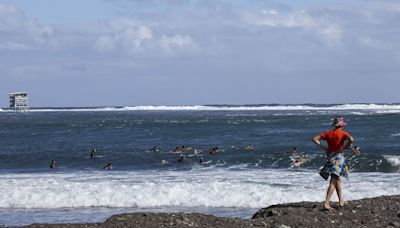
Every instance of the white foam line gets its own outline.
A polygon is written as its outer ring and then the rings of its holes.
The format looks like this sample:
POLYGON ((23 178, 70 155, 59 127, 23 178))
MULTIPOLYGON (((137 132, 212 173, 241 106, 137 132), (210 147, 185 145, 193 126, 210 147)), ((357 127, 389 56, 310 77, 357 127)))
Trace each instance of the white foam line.
MULTIPOLYGON (((281 105, 249 106, 206 106, 202 105, 184 106, 168 106, 164 105, 158 106, 136 106, 114 107, 86 108, 77 108, 65 109, 59 108, 37 109, 31 109, 30 112, 64 112, 71 111, 76 112, 80 111, 84 112, 93 111, 264 111, 282 111, 289 110, 287 111, 306 110, 304 111, 311 110, 329 111, 346 110, 371 111, 375 111, 383 113, 396 113, 400 112, 400 105, 386 104, 343 104, 326 107, 322 106, 293 105, 281 105)), ((10 110, 0 110, 2 112, 10 112, 10 110)))

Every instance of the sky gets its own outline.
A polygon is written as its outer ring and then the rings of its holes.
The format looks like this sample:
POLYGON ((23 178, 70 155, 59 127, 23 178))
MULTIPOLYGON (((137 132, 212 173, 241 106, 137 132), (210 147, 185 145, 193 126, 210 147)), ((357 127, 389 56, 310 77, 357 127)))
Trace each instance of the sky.
POLYGON ((400 97, 400 0, 328 0, 285 0, 281 1, 259 0, 68 0, 0 0, 0 107, 8 107, 8 93, 22 91, 29 92, 31 107, 125 106, 144 105, 254 104, 345 103, 399 103, 400 97))

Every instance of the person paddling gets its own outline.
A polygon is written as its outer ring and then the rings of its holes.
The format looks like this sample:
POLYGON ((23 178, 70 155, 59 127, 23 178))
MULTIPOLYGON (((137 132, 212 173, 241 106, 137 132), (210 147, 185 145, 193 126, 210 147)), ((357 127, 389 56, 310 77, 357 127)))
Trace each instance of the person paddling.
MULTIPOLYGON (((346 124, 342 117, 338 117, 334 118, 332 126, 334 126, 334 129, 326 131, 314 137, 312 141, 326 152, 327 156, 327 161, 323 169, 321 170, 320 175, 326 180, 331 177, 329 185, 327 190, 326 197, 323 207, 328 210, 330 209, 330 200, 335 189, 339 200, 339 205, 343 207, 345 204, 342 193, 341 184, 341 176, 348 177, 348 169, 345 164, 344 149, 351 149, 353 140, 353 137, 348 133, 343 130, 343 129, 346 124), (328 146, 322 144, 320 140, 324 140, 327 142, 328 146)), ((353 155, 359 156, 359 150, 353 149, 353 155)))
POLYGON ((105 170, 109 170, 113 169, 112 164, 113 163, 108 163, 107 165, 102 168, 105 170))
POLYGON ((54 160, 52 160, 49 166, 50 168, 55 169, 56 167, 56 161, 54 160))
POLYGON ((91 153, 90 152, 90 157, 93 158, 97 155, 96 154, 97 151, 95 147, 93 147, 91 153))

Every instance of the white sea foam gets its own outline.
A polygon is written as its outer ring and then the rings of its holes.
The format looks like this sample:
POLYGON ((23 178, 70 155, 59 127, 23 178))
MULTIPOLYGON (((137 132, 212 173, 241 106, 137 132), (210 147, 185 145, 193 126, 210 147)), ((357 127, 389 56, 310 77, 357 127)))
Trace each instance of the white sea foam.
MULTIPOLYGON (((249 105, 237 106, 233 106, 225 105, 227 106, 197 105, 176 106, 172 105, 168 106, 167 105, 151 106, 136 106, 114 107, 81 108, 43 108, 45 109, 36 108, 30 109, 30 112, 58 112, 75 111, 73 112, 81 111, 85 112, 92 111, 90 112, 97 111, 287 111, 345 111, 349 110, 354 111, 350 114, 361 115, 366 114, 362 112, 354 112, 355 110, 360 111, 371 111, 379 113, 400 113, 400 104, 342 104, 340 105, 325 106, 295 105, 261 105, 253 106, 249 105)), ((1 110, 4 111, 11 111, 9 110, 1 110)))
POLYGON ((200 105, 188 106, 127 106, 119 109, 126 110, 193 110, 213 110, 211 111, 218 110, 226 111, 233 110, 231 111, 260 110, 270 110, 274 111, 285 110, 384 110, 400 110, 400 105, 384 104, 340 104, 342 105, 324 106, 320 106, 298 105, 276 105, 254 106, 204 106, 200 105))
POLYGON ((384 155, 384 157, 392 166, 396 167, 400 167, 400 156, 388 155, 384 155))
MULTIPOLYGON (((168 206, 177 207, 230 207, 259 208, 275 204, 303 201, 323 201, 327 184, 316 172, 280 170, 237 170, 219 168, 211 170, 200 168, 192 171, 116 172, 91 172, 48 174, 1 174, 0 179, 0 208, 67 208, 98 207, 143 208, 168 206)), ((383 195, 394 195, 400 192, 400 178, 399 174, 369 173, 354 173, 350 182, 344 181, 344 194, 348 200, 383 195)))
POLYGON ((355 115, 365 115, 368 113, 362 112, 350 112, 350 114, 355 115))
POLYGON ((400 110, 400 105, 398 104, 341 104, 343 105, 338 105, 330 107, 327 107, 328 110, 332 108, 332 109, 343 110, 400 110))
POLYGON ((391 137, 395 137, 400 136, 400 133, 398 133, 390 135, 391 137))
POLYGON ((394 109, 389 109, 385 110, 376 110, 376 113, 379 114, 395 114, 400 113, 400 110, 394 109))

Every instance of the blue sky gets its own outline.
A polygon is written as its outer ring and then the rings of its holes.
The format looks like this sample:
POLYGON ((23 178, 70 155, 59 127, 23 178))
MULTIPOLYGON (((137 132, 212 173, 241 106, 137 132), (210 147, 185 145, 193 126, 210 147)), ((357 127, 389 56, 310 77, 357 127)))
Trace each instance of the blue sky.
POLYGON ((0 0, 0 94, 4 95, 0 102, 0 107, 8 106, 7 93, 15 91, 29 91, 32 106, 180 105, 201 104, 232 104, 293 103, 400 102, 400 95, 397 88, 400 83, 400 2, 395 0, 329 1, 306 0, 300 1, 272 1, 250 0, 246 1, 200 0, 87 0, 83 1, 39 0, 0 0))

